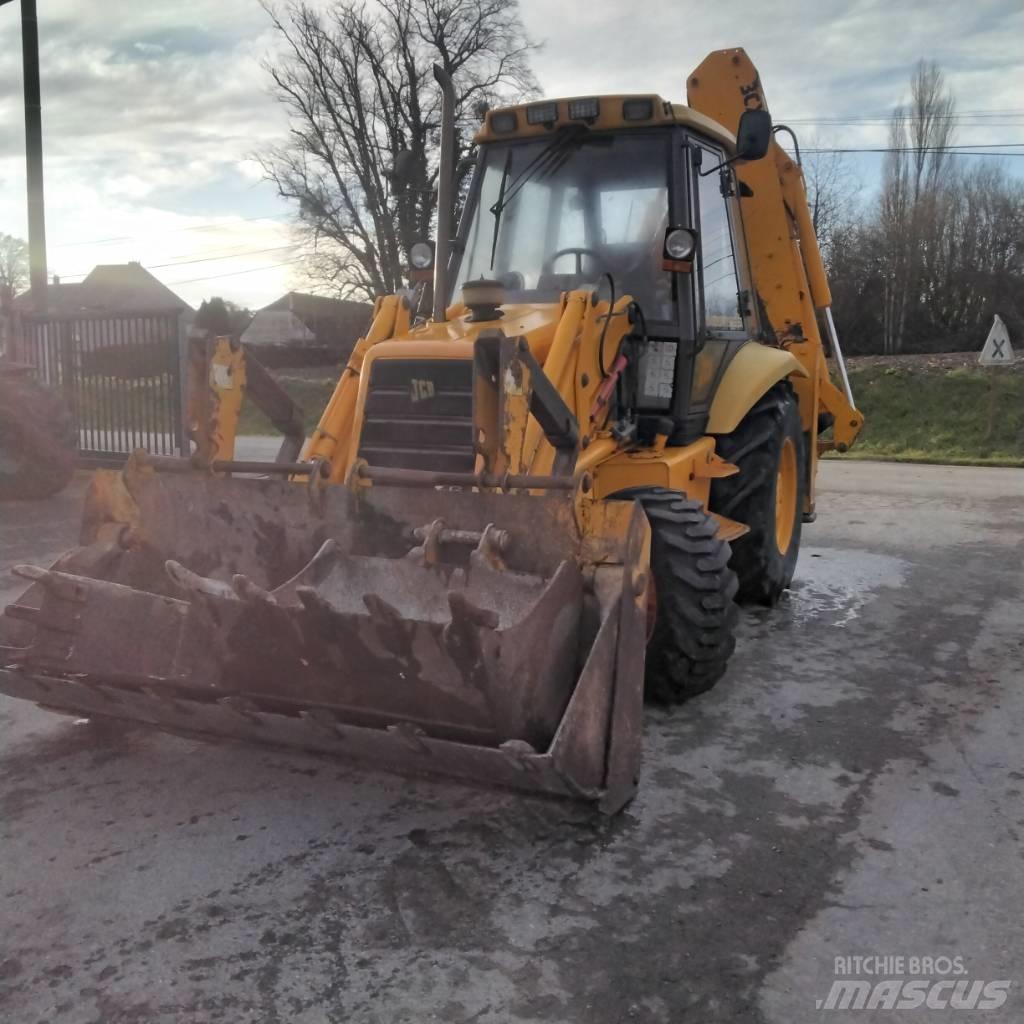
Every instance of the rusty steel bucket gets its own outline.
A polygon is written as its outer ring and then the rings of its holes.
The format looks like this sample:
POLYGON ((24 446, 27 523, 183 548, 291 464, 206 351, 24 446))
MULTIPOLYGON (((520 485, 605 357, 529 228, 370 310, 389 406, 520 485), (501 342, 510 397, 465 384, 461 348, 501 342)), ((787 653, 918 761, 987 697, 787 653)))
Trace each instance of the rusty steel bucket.
POLYGON ((174 733, 245 740, 335 755, 405 773, 445 776, 593 801, 608 813, 616 812, 634 793, 640 750, 645 618, 647 526, 641 511, 630 503, 618 505, 619 529, 591 538, 580 531, 572 493, 543 496, 422 487, 311 487, 285 480, 159 472, 137 455, 120 474, 98 474, 86 506, 82 544, 49 567, 17 566, 31 585, 0 621, 0 691, 60 711, 140 722, 174 733))

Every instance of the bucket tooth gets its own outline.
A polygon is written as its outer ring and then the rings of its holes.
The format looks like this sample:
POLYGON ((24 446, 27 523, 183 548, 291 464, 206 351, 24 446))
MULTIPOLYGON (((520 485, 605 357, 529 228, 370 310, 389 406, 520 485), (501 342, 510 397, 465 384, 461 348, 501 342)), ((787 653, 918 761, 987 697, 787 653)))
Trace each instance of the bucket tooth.
POLYGON ((340 723, 336 716, 326 708, 311 708, 299 710, 298 715, 301 720, 308 723, 319 732, 333 739, 339 739, 343 734, 339 727, 340 723))
POLYGON ((405 618, 398 609, 376 594, 369 593, 362 596, 363 603, 373 618, 382 620, 389 623, 399 625, 405 623, 405 618))
POLYGON ((178 700, 170 694, 156 687, 144 686, 139 689, 143 694, 175 713, 190 716, 194 714, 194 710, 187 701, 178 700))
POLYGON ((474 568, 483 567, 500 572, 507 567, 503 555, 510 545, 510 538, 507 531, 497 528, 494 523, 488 523, 481 533, 477 546, 470 554, 470 563, 474 568))
POLYGON ((334 610, 330 604, 313 586, 302 585, 295 588, 296 596, 307 612, 333 614, 334 610))
POLYGON ((524 772, 536 772, 538 767, 535 759, 539 752, 529 743, 523 740, 513 739, 504 742, 500 745, 499 749, 516 768, 524 772))
POLYGON ((446 528, 444 520, 438 517, 425 527, 418 528, 415 532, 415 536, 421 541, 420 545, 412 548, 406 556, 411 560, 425 566, 435 566, 441 561, 441 551, 442 535, 446 528))
POLYGON ((11 570, 14 575, 40 585, 59 598, 72 601, 84 601, 84 589, 95 582, 89 578, 27 564, 12 566, 11 570))
POLYGON ((82 684, 88 687, 91 691, 102 703, 115 709, 114 713, 116 718, 116 711, 122 707, 124 703, 122 696, 115 687, 98 683, 92 680, 82 679, 82 684))
POLYGON ((41 567, 30 564, 18 564, 11 567, 11 573, 17 577, 34 582, 47 583, 51 581, 53 577, 49 570, 41 567))
POLYGON ((466 678, 482 693, 489 693, 489 678, 486 666, 481 631, 486 630, 494 633, 500 622, 496 612, 473 605, 463 594, 457 591, 449 591, 448 598, 451 620, 443 628, 441 636, 443 645, 451 658, 460 668, 466 678))
POLYGON ((302 585, 296 587, 294 593, 301 605, 305 618, 305 625, 301 625, 301 620, 296 621, 302 633, 317 637, 321 640, 330 639, 337 632, 340 616, 338 611, 314 586, 302 585))
POLYGON ((216 597, 231 600, 239 599, 231 585, 221 581, 204 577, 192 571, 173 559, 168 559, 165 563, 165 569, 170 579, 180 588, 192 596, 216 597))
POLYGON ((408 722, 400 722, 388 726, 386 732, 398 738, 408 747, 417 753, 424 754, 431 754, 430 746, 425 742, 425 731, 420 727, 408 722))
POLYGON ((395 607, 376 594, 370 593, 363 595, 362 600, 370 615, 370 622, 386 648, 390 649, 399 659, 412 659, 412 646, 413 640, 410 621, 395 607))
POLYGON ((17 647, 0 643, 0 668, 24 661, 28 656, 30 649, 26 647, 17 647))
POLYGON ((500 622, 499 614, 495 611, 475 605, 462 593, 458 591, 449 591, 447 596, 453 624, 457 621, 469 623, 475 626, 496 631, 500 622))
POLYGON ((252 701, 242 696, 232 695, 218 699, 217 704, 225 708, 235 715, 250 723, 259 725, 263 724, 260 714, 260 708, 252 701))
POLYGON ((10 618, 30 623, 34 625, 41 625, 42 612, 40 608, 17 604, 12 604, 3 609, 3 614, 10 618))
POLYGON ((234 574, 231 585, 236 596, 242 601, 254 603, 262 602, 276 605, 277 601, 270 592, 256 584, 247 576, 243 574, 234 574))

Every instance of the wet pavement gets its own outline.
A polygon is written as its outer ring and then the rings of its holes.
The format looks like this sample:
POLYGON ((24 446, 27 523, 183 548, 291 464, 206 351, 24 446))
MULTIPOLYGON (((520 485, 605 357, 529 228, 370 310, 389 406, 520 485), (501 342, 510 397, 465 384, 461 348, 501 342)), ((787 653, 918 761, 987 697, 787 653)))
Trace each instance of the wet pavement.
MULTIPOLYGON (((298 755, 210 745, 134 730, 84 724, 0 697, 0 1019, 11 1024, 157 1022, 590 1022, 798 1024, 821 1019, 946 1021, 964 1018, 944 990, 933 1008, 890 1009, 872 988, 873 1009, 831 1010, 838 957, 900 956, 929 964, 903 964, 897 980, 1011 982, 1002 1004, 966 1016, 1009 1024, 1024 1019, 1024 928, 1019 911, 1024 862, 1024 472, 831 462, 823 467, 818 522, 806 528, 796 584, 777 610, 745 612, 737 656, 716 690, 679 711, 648 711, 641 795, 612 822, 564 805, 450 784, 407 781, 298 755)), ((5 572, 16 561, 44 562, 75 539, 78 496, 70 493, 40 506, 0 506, 0 604, 21 589, 5 572)))

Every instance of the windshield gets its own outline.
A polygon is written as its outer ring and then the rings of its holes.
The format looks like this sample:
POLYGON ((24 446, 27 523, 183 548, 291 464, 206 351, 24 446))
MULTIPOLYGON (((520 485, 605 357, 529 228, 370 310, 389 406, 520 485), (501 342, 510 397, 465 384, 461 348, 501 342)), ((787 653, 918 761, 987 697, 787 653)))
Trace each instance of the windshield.
POLYGON ((631 294, 641 305, 648 320, 673 319, 671 275, 662 269, 662 247, 669 216, 668 137, 627 133, 607 136, 555 136, 525 143, 493 144, 486 152, 478 196, 463 234, 465 248, 456 282, 456 291, 466 280, 495 279, 504 284, 508 301, 555 301, 563 291, 597 285, 603 273, 612 273, 617 295, 631 294))

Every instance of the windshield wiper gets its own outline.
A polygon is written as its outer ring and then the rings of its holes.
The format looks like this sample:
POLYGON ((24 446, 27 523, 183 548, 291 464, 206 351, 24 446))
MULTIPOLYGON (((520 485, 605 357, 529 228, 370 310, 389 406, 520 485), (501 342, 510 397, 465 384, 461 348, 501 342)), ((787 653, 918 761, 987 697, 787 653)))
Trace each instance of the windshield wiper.
POLYGON ((489 269, 493 270, 495 259, 501 215, 504 205, 504 199, 512 162, 513 152, 510 148, 507 154, 500 184, 498 197, 491 209, 494 219, 490 264, 489 269))
POLYGON ((508 181, 513 153, 511 148, 508 152, 497 199, 489 209, 494 217, 494 224, 491 253, 491 269, 494 264, 500 221, 502 212, 522 190, 527 183, 542 173, 546 175, 554 173, 564 164, 573 149, 581 143, 588 131, 582 126, 574 126, 563 130, 527 164, 509 186, 508 181))

